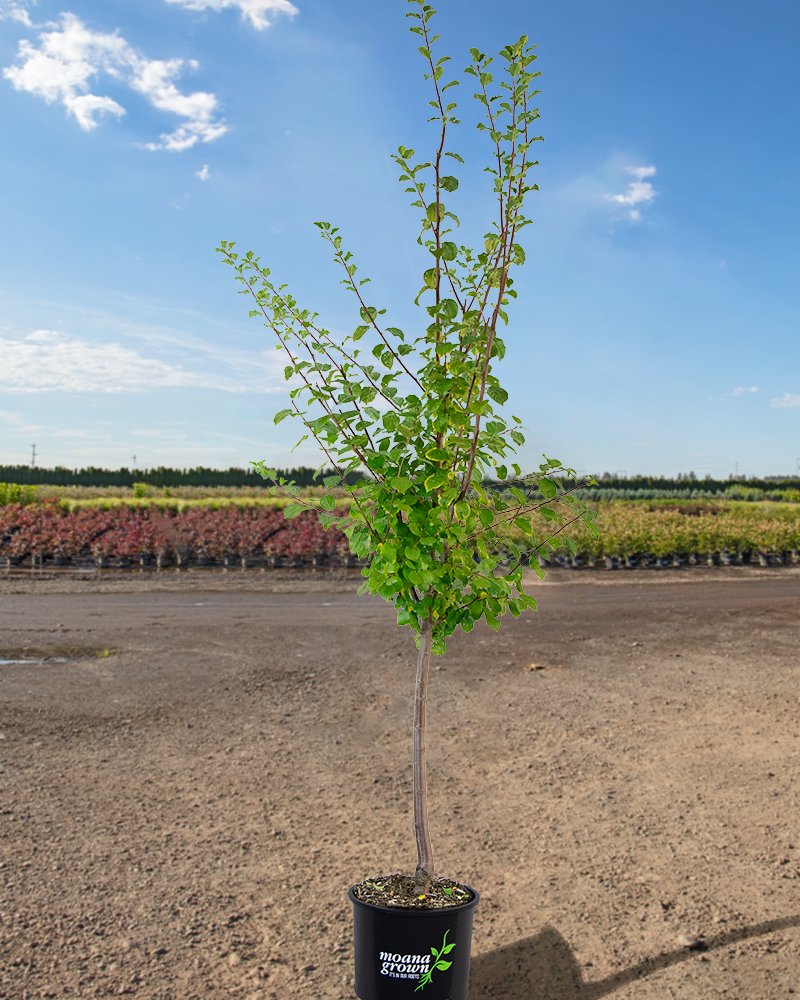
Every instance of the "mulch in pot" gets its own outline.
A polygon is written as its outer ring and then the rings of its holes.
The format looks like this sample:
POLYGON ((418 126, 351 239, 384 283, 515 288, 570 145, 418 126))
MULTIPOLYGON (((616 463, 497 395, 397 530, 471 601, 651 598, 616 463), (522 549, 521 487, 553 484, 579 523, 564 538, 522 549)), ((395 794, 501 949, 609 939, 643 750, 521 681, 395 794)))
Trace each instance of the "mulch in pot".
POLYGON ((353 891, 359 900, 373 905, 387 907, 425 909, 440 909, 462 905, 473 899, 473 892, 464 885, 445 878, 434 878, 431 883, 430 891, 422 897, 416 892, 414 877, 395 873, 390 875, 365 880, 353 886, 353 891))

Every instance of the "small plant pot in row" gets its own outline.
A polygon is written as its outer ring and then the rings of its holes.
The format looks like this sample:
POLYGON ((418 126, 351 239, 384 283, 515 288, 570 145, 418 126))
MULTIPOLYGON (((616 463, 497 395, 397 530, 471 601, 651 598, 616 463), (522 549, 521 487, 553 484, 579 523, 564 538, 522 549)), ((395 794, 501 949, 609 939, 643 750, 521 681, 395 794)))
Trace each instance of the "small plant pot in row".
MULTIPOLYGON (((309 564, 316 569, 332 564, 325 555, 313 555, 308 558, 276 555, 264 557, 249 555, 227 554, 217 561, 205 554, 177 553, 173 556, 166 554, 142 554, 135 560, 125 557, 116 558, 106 555, 98 555, 93 558, 97 568, 127 568, 134 562, 143 567, 154 567, 163 568, 174 565, 182 569, 194 564, 199 567, 209 567, 220 565, 226 568, 252 568, 262 563, 271 568, 302 568, 309 564)), ((340 565, 347 568, 360 566, 362 561, 350 555, 340 557, 340 565)), ((53 559, 53 565, 66 565, 69 560, 62 557, 53 559)), ((15 566, 22 559, 16 559, 15 566)))
POLYGON ((676 568, 706 565, 715 566, 752 565, 758 564, 763 567, 799 564, 800 560, 797 550, 774 552, 744 550, 737 553, 723 550, 709 553, 677 553, 657 556, 645 553, 640 553, 623 556, 607 555, 595 559, 576 557, 554 557, 550 560, 538 559, 543 568, 559 567, 576 569, 585 566, 610 570, 644 568, 676 568))

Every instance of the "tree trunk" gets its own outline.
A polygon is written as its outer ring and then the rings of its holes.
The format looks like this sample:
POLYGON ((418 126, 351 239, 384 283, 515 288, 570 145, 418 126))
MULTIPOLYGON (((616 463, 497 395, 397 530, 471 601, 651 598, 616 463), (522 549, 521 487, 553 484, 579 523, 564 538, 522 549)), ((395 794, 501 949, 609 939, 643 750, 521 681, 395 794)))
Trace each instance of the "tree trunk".
POLYGON ((414 732, 413 755, 413 786, 414 820, 418 860, 415 876, 415 887, 418 894, 428 893, 434 872, 434 860, 428 823, 425 753, 426 700, 429 665, 432 645, 432 617, 423 622, 420 638, 415 691, 414 732))

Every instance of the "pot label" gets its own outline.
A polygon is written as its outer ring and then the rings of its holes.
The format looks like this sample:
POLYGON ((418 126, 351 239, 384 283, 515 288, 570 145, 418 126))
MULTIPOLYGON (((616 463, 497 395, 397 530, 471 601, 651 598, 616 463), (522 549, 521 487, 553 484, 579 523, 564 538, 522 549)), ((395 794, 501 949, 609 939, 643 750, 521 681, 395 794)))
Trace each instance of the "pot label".
POLYGON ((380 957, 382 975, 392 978, 409 979, 416 979, 429 971, 432 956, 418 955, 401 955, 397 953, 381 952, 380 957))
POLYGON ((446 930, 441 948, 431 947, 431 955, 402 955, 398 953, 386 952, 380 952, 379 959, 381 966, 381 975, 399 979, 415 979, 419 981, 415 991, 423 989, 432 979, 432 975, 435 970, 445 970, 451 967, 452 962, 444 960, 444 956, 450 953, 455 947, 455 943, 447 944, 447 934, 450 932, 446 930))

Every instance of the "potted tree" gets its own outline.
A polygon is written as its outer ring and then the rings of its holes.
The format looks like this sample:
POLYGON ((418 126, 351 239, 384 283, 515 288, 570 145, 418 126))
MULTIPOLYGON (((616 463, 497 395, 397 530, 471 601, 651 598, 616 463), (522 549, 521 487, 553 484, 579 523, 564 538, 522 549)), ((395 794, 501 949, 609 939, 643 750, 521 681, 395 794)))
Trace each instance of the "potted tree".
POLYGON ((433 159, 418 163, 414 151, 401 145, 393 157, 422 220, 419 242, 429 253, 416 303, 423 299, 426 321, 414 335, 384 324, 385 309, 372 305, 339 229, 326 222, 316 223, 354 298, 360 321, 350 336, 335 336, 318 323, 318 315, 300 306, 284 285, 276 285, 252 251, 240 256, 229 241, 216 248, 253 300, 250 316, 263 317, 284 357, 292 404, 273 419, 297 418, 336 472, 323 478, 323 496, 309 496, 261 462, 252 464, 291 500, 283 512, 287 519, 315 509, 323 527, 340 526, 353 556, 365 560, 361 591, 379 595, 396 606, 398 624, 410 626, 418 646, 413 733, 413 798, 417 861, 413 875, 391 874, 364 880, 350 889, 355 925, 355 985, 360 1000, 410 997, 419 991, 430 1000, 464 1000, 467 990, 472 918, 479 894, 469 886, 436 875, 427 814, 425 756, 425 709, 430 656, 444 654, 447 637, 459 628, 469 632, 481 618, 496 631, 506 610, 517 616, 537 603, 523 588, 523 565, 544 577, 537 558, 563 546, 572 555, 578 546, 563 532, 580 518, 596 537, 595 515, 573 492, 580 487, 575 472, 548 458, 530 475, 506 461, 525 442, 520 420, 502 410, 508 398, 492 368, 506 354, 499 323, 508 324, 506 308, 515 295, 511 270, 526 260, 517 236, 529 222, 523 212, 526 195, 538 186, 530 183, 536 123, 534 53, 525 36, 499 52, 504 75, 497 85, 489 69, 492 59, 473 47, 466 72, 483 116, 478 126, 490 141, 492 185, 499 205, 495 220, 478 251, 457 244, 452 235, 460 220, 444 204, 460 185, 449 164, 465 162, 447 147, 457 102, 450 99, 458 80, 444 80, 448 57, 434 58, 430 21, 436 11, 419 0, 409 0, 432 97, 437 134, 433 159), (344 509, 331 492, 335 486, 347 494, 344 509), (352 485, 346 476, 357 468, 367 471, 352 485))

